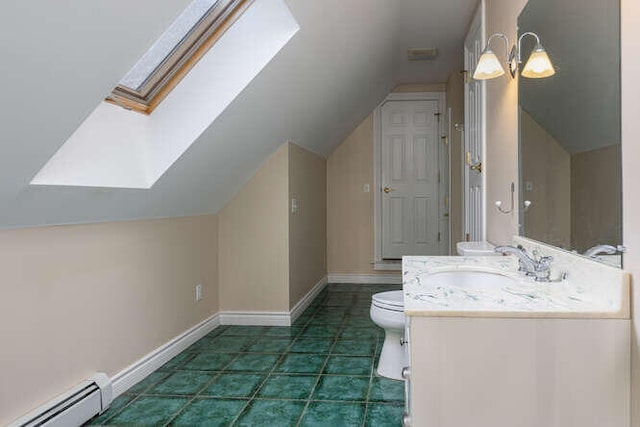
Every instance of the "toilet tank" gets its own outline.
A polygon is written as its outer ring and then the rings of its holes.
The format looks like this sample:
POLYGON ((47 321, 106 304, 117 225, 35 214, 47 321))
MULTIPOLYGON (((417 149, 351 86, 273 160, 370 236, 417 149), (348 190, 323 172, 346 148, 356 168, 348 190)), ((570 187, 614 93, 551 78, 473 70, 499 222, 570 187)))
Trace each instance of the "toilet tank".
POLYGON ((494 252, 495 246, 489 242, 483 241, 474 241, 470 242, 464 241, 462 242, 458 242, 456 246, 458 255, 463 256, 486 256, 501 255, 494 252))

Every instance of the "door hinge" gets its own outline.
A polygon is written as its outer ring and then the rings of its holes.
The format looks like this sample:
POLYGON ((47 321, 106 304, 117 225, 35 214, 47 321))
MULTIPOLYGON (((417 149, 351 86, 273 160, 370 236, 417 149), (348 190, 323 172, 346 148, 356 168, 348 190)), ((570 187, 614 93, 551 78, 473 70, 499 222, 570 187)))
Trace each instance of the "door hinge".
POLYGON ((438 171, 437 180, 438 184, 441 183, 441 173, 442 172, 438 171))
POLYGON ((447 194, 444 199, 444 203, 445 207, 449 207, 449 197, 447 194))
POLYGON ((445 135, 446 136, 441 136, 441 140, 443 141, 445 145, 448 145, 449 143, 448 137, 445 135))
POLYGON ((471 158, 471 154, 468 150, 465 155, 465 161, 467 165, 471 165, 472 163, 471 158))
POLYGON ((442 241, 441 240, 441 232, 438 232, 438 242, 442 241))
POLYGON ((470 83, 469 73, 468 70, 461 70, 460 73, 461 74, 463 75, 463 80, 466 84, 470 83))
POLYGON ((437 117, 437 121, 440 122, 440 118, 441 114, 440 112, 437 112, 433 114, 437 117))
POLYGON ((466 233, 465 239, 467 242, 470 241, 470 234, 468 233, 466 233))

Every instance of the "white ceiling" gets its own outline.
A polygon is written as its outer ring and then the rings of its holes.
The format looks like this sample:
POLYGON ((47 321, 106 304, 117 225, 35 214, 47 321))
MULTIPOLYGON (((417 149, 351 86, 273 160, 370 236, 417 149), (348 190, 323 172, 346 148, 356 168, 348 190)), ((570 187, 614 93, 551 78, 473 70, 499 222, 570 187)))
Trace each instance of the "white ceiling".
POLYGON ((219 211, 279 145, 288 139, 326 157, 397 83, 444 83, 450 71, 460 69, 462 41, 476 0, 404 0, 396 2, 385 0, 361 0, 287 1, 301 29, 279 53, 150 190, 62 187, 32 187, 27 184, 186 5, 189 0, 136 0, 73 0, 25 2, 21 0, 8 0, 0 6, 5 17, 0 33, 2 103, 0 107, 0 139, 4 153, 0 159, 0 227, 7 227, 191 215, 219 211), (418 63, 406 61, 407 47, 437 47, 441 55, 434 61, 418 63))

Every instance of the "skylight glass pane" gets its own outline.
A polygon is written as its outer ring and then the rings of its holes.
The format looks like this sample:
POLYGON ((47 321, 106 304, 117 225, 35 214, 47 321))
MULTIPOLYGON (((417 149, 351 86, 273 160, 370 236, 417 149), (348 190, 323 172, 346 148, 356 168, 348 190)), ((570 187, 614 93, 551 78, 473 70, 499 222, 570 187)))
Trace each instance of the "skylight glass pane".
POLYGON ((217 4, 221 0, 193 0, 189 5, 163 34, 118 84, 138 91, 143 84, 166 58, 205 15, 209 10, 217 4))

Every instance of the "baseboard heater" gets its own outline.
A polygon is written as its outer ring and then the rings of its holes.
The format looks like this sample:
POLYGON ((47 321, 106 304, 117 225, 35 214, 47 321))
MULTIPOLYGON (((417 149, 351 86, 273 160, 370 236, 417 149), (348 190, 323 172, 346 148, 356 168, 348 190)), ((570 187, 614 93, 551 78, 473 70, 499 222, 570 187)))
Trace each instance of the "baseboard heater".
POLYGON ((8 427, 61 427, 80 426, 90 419, 108 409, 112 399, 112 386, 109 377, 103 373, 97 373, 66 392, 11 423, 8 427))

